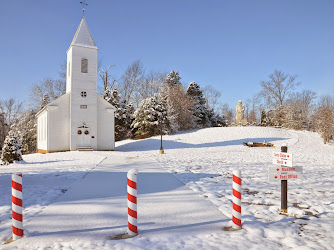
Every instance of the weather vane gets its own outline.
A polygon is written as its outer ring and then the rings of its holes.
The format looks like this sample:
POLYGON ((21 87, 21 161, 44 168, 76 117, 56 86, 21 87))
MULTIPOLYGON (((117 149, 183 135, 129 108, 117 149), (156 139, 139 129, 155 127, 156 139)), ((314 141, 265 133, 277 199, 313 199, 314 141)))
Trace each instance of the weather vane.
POLYGON ((88 5, 85 0, 80 2, 83 6, 82 12, 83 10, 83 15, 84 17, 85 6, 87 6, 88 5))

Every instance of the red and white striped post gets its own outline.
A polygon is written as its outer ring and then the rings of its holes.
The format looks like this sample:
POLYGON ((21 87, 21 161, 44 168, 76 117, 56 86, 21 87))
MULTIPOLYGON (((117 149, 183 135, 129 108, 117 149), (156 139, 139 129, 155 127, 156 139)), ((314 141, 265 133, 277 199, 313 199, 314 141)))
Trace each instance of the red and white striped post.
POLYGON ((138 169, 130 169, 132 170, 128 171, 127 177, 127 181, 128 209, 128 234, 131 236, 135 236, 138 234, 137 223, 137 179, 138 169))
POLYGON ((23 237, 23 223, 22 194, 22 174, 12 174, 12 222, 13 235, 12 237, 14 241, 23 237))
POLYGON ((233 173, 233 194, 232 198, 233 208, 232 219, 233 225, 232 227, 236 229, 241 229, 241 184, 241 171, 239 170, 234 170, 233 173))

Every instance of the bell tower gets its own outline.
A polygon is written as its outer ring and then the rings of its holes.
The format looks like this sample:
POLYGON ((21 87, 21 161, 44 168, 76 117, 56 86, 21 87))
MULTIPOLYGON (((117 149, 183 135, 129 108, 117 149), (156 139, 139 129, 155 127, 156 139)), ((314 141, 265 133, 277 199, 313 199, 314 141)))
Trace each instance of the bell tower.
POLYGON ((98 49, 90 32, 84 16, 83 16, 70 46, 67 52, 67 70, 66 93, 70 93, 70 150, 77 150, 78 147, 90 147, 96 151, 97 145, 97 63, 97 59, 98 49))

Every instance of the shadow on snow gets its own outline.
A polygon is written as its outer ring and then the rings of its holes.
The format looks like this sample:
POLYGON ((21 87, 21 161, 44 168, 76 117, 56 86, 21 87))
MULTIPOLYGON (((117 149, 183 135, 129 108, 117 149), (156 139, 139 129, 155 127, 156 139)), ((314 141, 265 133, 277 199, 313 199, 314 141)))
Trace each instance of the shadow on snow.
MULTIPOLYGON (((235 140, 216 142, 205 143, 199 144, 186 143, 179 140, 175 141, 176 140, 163 140, 163 149, 194 148, 206 148, 215 147, 232 146, 241 145, 245 142, 265 142, 263 141, 271 142, 275 141, 286 140, 287 138, 268 137, 266 138, 247 138, 235 140)), ((145 151, 158 150, 160 147, 160 138, 150 138, 146 139, 138 140, 133 140, 126 144, 115 147, 117 151, 131 152, 132 151, 145 151)))

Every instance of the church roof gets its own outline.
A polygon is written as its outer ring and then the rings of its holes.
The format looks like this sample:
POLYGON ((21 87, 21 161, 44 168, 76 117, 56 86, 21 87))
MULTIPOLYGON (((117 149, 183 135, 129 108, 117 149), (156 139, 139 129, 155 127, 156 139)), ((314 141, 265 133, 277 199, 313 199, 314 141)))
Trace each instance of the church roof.
POLYGON ((83 16, 79 26, 72 41, 71 46, 74 45, 91 48, 93 48, 97 49, 97 47, 92 36, 90 32, 84 16, 83 16))

